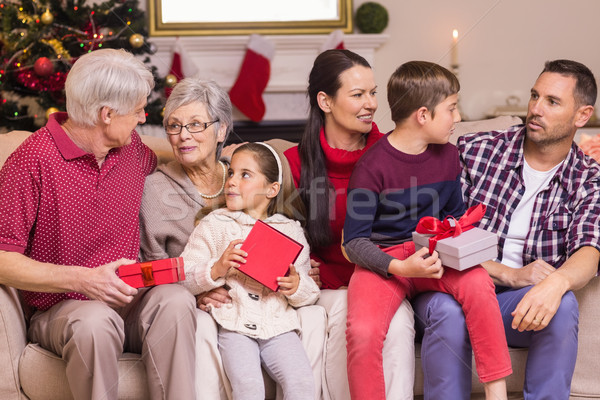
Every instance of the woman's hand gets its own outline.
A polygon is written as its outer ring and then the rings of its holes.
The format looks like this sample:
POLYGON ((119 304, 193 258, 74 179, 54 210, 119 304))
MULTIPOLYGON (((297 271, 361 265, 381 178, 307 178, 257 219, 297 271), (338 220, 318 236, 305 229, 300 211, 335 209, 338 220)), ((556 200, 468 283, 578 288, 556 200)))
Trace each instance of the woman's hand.
POLYGON ((290 264, 290 268, 288 276, 284 277, 278 277, 277 281, 279 285, 279 291, 286 296, 290 296, 294 294, 297 290, 299 285, 300 277, 296 270, 294 265, 290 264))
POLYGON ((240 239, 236 239, 231 242, 226 249, 218 261, 212 266, 211 271, 211 278, 215 280, 226 275, 230 268, 235 267, 239 267, 240 264, 244 264, 246 262, 245 258, 248 254, 244 251, 235 247, 240 244, 244 241, 240 239))
POLYGON ((232 300, 228 293, 227 289, 224 287, 220 287, 212 290, 208 292, 203 293, 196 296, 197 307, 202 310, 207 312, 209 311, 208 306, 209 304, 215 308, 219 308, 223 305, 230 304, 232 300))
POLYGON ((309 277, 311 277, 315 282, 320 289, 322 287, 322 283, 320 279, 320 271, 319 266, 322 264, 312 259, 310 259, 310 262, 311 268, 308 273, 309 277))

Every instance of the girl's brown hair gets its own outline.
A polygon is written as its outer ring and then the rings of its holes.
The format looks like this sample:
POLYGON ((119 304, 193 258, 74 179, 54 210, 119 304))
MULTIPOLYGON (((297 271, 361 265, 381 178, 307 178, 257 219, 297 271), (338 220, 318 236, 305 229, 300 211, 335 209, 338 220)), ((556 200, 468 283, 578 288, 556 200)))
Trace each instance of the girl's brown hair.
POLYGON ((232 157, 239 152, 246 151, 252 154, 259 167, 261 173, 265 175, 268 183, 277 182, 279 177, 279 167, 275 156, 269 148, 273 149, 278 155, 282 169, 282 181, 280 190, 276 197, 272 199, 267 209, 268 217, 277 213, 282 214, 291 219, 298 220, 304 225, 305 217, 305 208, 302 202, 294 184, 290 168, 286 158, 276 149, 272 146, 267 147, 267 145, 260 143, 245 143, 235 150, 232 157))

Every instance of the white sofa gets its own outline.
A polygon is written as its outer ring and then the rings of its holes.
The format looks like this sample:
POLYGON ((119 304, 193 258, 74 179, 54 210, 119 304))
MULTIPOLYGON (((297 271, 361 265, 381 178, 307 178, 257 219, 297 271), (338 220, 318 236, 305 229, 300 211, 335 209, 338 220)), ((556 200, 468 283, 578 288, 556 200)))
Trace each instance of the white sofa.
MULTIPOLYGON (((26 342, 26 323, 17 292, 13 289, 0 285, 0 399, 29 399, 59 400, 72 398, 66 381, 64 361, 50 352, 42 349, 38 345, 26 342)), ((600 324, 600 279, 595 278, 591 283, 576 293, 580 308, 579 351, 572 386, 571 399, 581 399, 600 398, 600 324)), ((145 371, 138 355, 126 353, 119 362, 119 399, 148 399, 145 371)), ((517 393, 522 390, 527 349, 511 349, 510 353, 514 372, 508 379, 508 391, 517 393)), ((502 129, 520 121, 510 117, 501 117, 491 120, 458 123, 455 136, 468 132, 493 129, 502 129)), ((0 167, 14 149, 28 136, 30 132, 13 132, 6 134, 0 134, 0 167)), ((160 162, 172 158, 171 148, 165 139, 153 137, 143 137, 144 141, 158 154, 160 162)), ((423 395, 423 376, 421 370, 419 347, 417 345, 416 362, 415 396, 423 395)), ((474 375, 473 380, 473 392, 476 396, 484 391, 474 375)), ((268 399, 274 396, 272 382, 268 387, 268 399)), ((277 145, 288 146, 293 144, 282 141, 277 145)))

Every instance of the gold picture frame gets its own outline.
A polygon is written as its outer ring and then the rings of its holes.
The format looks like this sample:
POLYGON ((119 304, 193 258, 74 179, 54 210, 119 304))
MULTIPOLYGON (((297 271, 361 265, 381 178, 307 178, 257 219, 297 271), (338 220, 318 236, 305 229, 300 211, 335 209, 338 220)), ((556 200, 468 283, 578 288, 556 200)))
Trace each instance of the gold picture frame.
POLYGON ((265 34, 324 34, 340 28, 345 33, 352 33, 352 0, 304 0, 300 1, 280 0, 149 0, 149 36, 188 36, 265 34), (239 10, 237 18, 231 10, 239 10), (317 6, 310 6, 310 2, 317 6))

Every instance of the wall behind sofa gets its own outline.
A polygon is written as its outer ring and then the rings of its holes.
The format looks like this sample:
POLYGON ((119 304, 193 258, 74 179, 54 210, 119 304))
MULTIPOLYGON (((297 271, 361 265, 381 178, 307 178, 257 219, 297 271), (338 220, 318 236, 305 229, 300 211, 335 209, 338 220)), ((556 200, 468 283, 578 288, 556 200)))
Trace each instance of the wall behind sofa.
MULTIPOLYGON (((530 89, 546 60, 560 58, 571 58, 587 64, 596 75, 600 78, 600 20, 600 1, 596 0, 453 0, 374 0, 385 6, 390 14, 390 23, 383 33, 391 36, 375 53, 375 73, 378 86, 379 110, 376 115, 376 121, 385 132, 393 128, 387 103, 386 83, 389 77, 396 67, 406 61, 418 59, 436 62, 448 67, 450 62, 451 33, 454 28, 459 29, 458 60, 460 64, 459 76, 461 83, 461 108, 467 119, 483 119, 489 110, 504 104, 507 97, 513 95, 519 97, 521 107, 526 107, 530 89)), ((353 0, 355 10, 363 3, 372 0, 353 0)), ((140 8, 146 7, 146 1, 140 0, 140 8)))
MULTIPOLYGON (((440 63, 448 68, 450 61, 451 32, 455 28, 459 30, 458 60, 460 64, 461 104, 464 114, 470 119, 483 118, 488 110, 504 103, 507 96, 514 95, 520 97, 520 104, 526 107, 530 89, 547 59, 568 58, 585 63, 600 79, 600 0, 528 0, 524 1, 510 0, 375 0, 386 7, 390 14, 390 23, 384 33, 390 34, 390 39, 375 52, 376 79, 379 86, 379 109, 375 120, 386 129, 391 129, 393 125, 390 120, 386 89, 387 80, 396 67, 406 61, 420 59, 440 63)), ((369 0, 354 0, 354 8, 369 0)))

